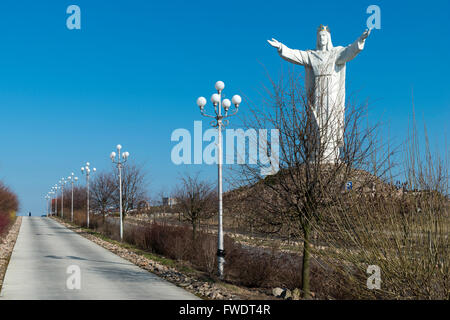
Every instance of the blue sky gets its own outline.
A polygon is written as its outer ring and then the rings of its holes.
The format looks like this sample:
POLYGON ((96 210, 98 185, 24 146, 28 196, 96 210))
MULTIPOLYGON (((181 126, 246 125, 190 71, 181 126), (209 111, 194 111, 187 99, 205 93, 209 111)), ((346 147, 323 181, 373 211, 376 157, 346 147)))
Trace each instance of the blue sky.
MULTIPOLYGON (((143 163, 148 174, 152 194, 172 187, 179 173, 188 170, 204 170, 206 176, 215 179, 215 166, 177 166, 171 163, 170 152, 175 143, 170 141, 171 132, 178 128, 193 129, 193 121, 202 119, 195 104, 196 98, 201 95, 209 97, 217 80, 225 81, 227 95, 239 93, 255 100, 266 78, 265 68, 275 77, 286 64, 265 41, 273 37, 293 48, 314 49, 316 27, 322 23, 330 26, 334 45, 346 45, 354 41, 366 28, 366 8, 373 3, 381 7, 381 29, 373 31, 364 50, 347 68, 347 92, 356 94, 359 101, 371 100, 372 115, 390 124, 390 135, 398 140, 404 136, 412 110, 411 102, 413 90, 417 117, 426 121, 432 142, 441 143, 448 132, 450 91, 448 77, 450 73, 449 52, 449 1, 286 1, 158 1, 62 1, 2 0, 0 4, 1 49, 0 54, 0 133, 1 137, 0 178, 18 194, 21 202, 21 213, 41 214, 45 209, 44 195, 53 184, 73 171, 81 178, 79 168, 87 160, 100 170, 110 169, 109 153, 120 142, 136 162, 143 163), (66 9, 71 3, 81 7, 81 30, 67 30, 66 25, 66 9)), ((245 113, 245 100, 240 111, 245 113)))

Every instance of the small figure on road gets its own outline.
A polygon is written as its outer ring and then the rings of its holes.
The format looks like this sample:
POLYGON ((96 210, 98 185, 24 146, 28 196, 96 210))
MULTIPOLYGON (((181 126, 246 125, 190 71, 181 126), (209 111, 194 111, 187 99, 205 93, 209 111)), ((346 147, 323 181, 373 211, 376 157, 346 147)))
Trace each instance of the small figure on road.
POLYGON ((31 217, 31 212, 29 212, 29 217, 31 217))

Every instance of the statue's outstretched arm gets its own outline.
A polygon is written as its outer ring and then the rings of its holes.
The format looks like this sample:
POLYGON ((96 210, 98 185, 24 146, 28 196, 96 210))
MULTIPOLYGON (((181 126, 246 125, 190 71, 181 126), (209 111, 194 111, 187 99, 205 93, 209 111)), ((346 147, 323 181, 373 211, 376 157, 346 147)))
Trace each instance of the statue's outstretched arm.
POLYGON ((291 49, 275 39, 272 38, 272 40, 268 40, 268 43, 273 47, 277 48, 278 52, 282 58, 292 63, 300 65, 308 65, 309 61, 307 53, 304 51, 291 49))
POLYGON ((371 31, 372 30, 368 29, 364 31, 364 32, 355 42, 348 46, 343 49, 340 53, 336 61, 336 64, 343 64, 351 60, 360 52, 364 49, 365 42, 366 38, 370 35, 371 31))

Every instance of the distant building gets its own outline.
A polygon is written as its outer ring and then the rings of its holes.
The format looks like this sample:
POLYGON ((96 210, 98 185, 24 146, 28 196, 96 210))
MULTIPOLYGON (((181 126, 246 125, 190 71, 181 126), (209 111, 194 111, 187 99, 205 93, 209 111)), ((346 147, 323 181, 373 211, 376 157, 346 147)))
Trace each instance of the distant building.
POLYGON ((174 198, 168 197, 164 197, 163 196, 162 201, 163 206, 168 206, 173 207, 171 206, 176 205, 176 199, 174 198))

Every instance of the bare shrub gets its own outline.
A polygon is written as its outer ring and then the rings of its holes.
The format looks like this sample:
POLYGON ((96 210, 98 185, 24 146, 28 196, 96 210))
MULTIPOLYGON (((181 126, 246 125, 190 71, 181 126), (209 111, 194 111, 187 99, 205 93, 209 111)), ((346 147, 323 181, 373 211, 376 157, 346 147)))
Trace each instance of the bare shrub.
POLYGON ((10 220, 8 216, 4 214, 0 214, 0 235, 2 235, 6 230, 10 224, 11 221, 10 220))
POLYGON ((17 196, 6 186, 0 181, 0 235, 5 232, 14 220, 15 216, 19 206, 19 202, 17 196))
POLYGON ((87 222, 86 215, 87 214, 85 210, 74 210, 74 217, 73 222, 78 225, 82 227, 86 227, 87 226, 87 222))
POLYGON ((232 259, 230 256, 227 260, 227 266, 234 275, 235 279, 244 285, 250 287, 263 287, 268 286, 274 283, 277 272, 280 272, 280 267, 278 259, 274 255, 257 249, 253 251, 242 249, 239 251, 235 251, 235 255, 232 259))
POLYGON ((198 234, 194 243, 194 247, 191 255, 193 264, 197 266, 202 270, 206 272, 211 276, 213 276, 216 274, 217 258, 217 238, 212 235, 207 233, 202 232, 198 234))
POLYGON ((318 252, 329 267, 346 279, 349 293, 354 298, 413 299, 448 299, 450 291, 449 230, 450 225, 448 191, 448 159, 443 159, 437 154, 432 155, 427 143, 423 152, 419 147, 417 133, 414 126, 405 148, 404 172, 407 183, 405 187, 397 190, 393 188, 390 192, 377 192, 371 196, 354 193, 349 193, 342 197, 336 205, 327 209, 326 214, 329 218, 320 228, 321 236, 325 243, 326 249, 318 252), (366 272, 369 265, 377 265, 381 272, 381 289, 369 290, 366 283, 368 276, 366 272))

